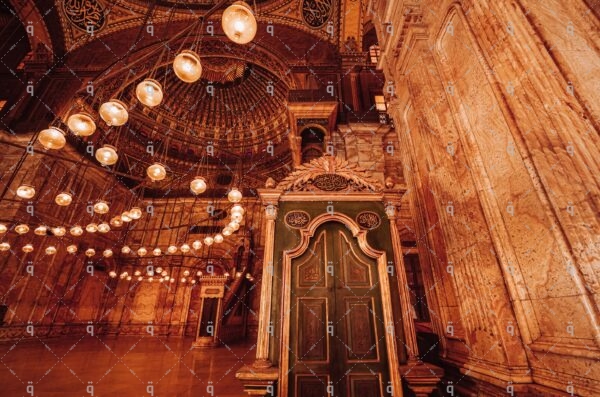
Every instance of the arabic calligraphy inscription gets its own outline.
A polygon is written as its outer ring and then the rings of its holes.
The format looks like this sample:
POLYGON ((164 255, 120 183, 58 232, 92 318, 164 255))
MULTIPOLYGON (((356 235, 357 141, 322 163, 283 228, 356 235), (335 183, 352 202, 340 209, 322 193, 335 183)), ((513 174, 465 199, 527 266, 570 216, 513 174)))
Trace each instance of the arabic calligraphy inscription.
POLYGON ((70 22, 77 28, 89 33, 98 31, 103 28, 106 22, 105 9, 104 5, 99 0, 63 0, 62 4, 64 13, 70 22))

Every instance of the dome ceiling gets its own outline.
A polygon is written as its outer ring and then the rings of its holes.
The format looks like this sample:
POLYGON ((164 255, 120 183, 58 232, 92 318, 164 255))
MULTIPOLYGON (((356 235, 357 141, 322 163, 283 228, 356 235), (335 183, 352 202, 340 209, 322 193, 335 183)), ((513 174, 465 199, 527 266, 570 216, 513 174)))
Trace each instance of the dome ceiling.
POLYGON ((162 84, 165 94, 162 105, 150 109, 136 102, 134 93, 136 84, 142 79, 137 80, 124 89, 126 102, 134 104, 130 113, 132 123, 130 127, 152 141, 168 134, 172 143, 180 145, 205 145, 210 142, 219 149, 236 155, 248 150, 258 152, 270 142, 275 143, 279 142, 288 125, 286 103, 288 87, 277 76, 262 67, 235 58, 219 57, 204 57, 203 62, 203 76, 198 82, 191 84, 183 82, 176 77, 170 65, 160 68, 154 78, 162 84))

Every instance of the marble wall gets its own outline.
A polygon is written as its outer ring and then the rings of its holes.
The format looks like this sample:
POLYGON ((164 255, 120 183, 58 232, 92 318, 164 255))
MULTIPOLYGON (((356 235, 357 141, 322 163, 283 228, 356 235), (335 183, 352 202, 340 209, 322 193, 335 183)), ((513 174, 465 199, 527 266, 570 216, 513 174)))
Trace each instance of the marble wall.
MULTIPOLYGON (((600 356, 598 286, 600 224, 598 209, 600 144, 597 111, 598 20, 584 2, 486 1, 371 1, 370 9, 382 49, 381 65, 390 84, 386 89, 391 115, 395 121, 417 229, 422 238, 419 242, 426 282, 431 290, 432 325, 440 338, 445 362, 495 393, 548 387, 581 395, 597 395, 600 391, 600 371, 594 364, 600 356)), ((469 383, 455 380, 454 386, 460 389, 469 383)))

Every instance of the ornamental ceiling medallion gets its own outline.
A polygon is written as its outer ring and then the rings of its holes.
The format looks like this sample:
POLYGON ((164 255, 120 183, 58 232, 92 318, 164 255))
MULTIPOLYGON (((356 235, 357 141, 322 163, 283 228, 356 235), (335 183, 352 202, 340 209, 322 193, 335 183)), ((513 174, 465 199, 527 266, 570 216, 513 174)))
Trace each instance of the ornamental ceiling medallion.
POLYGON ((81 30, 86 32, 91 31, 98 31, 102 29, 106 23, 105 8, 103 4, 98 0, 62 0, 62 7, 67 18, 72 25, 81 30))
POLYGON ((329 20, 332 14, 333 8, 333 0, 303 0, 301 5, 302 9, 302 16, 305 23, 312 28, 317 29, 322 28, 329 20))
POLYGON ((348 162, 337 157, 327 155, 322 157, 315 159, 308 163, 297 167, 296 170, 289 175, 278 184, 277 188, 286 191, 297 191, 313 192, 317 191, 336 192, 378 192, 382 190, 381 184, 373 178, 367 175, 367 171, 355 164, 349 164, 348 162))

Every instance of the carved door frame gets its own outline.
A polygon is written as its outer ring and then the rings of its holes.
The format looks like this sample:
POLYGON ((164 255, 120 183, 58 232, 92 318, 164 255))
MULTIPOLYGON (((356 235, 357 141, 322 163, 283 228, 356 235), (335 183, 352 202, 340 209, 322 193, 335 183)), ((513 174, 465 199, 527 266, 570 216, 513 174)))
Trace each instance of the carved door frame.
MULTIPOLYGON (((304 228, 300 230, 301 236, 301 242, 297 247, 291 250, 284 251, 283 255, 282 292, 282 313, 290 312, 292 287, 291 282, 293 259, 300 257, 308 248, 310 242, 318 227, 327 222, 336 221, 345 225, 356 239, 361 250, 367 256, 376 260, 379 278, 383 315, 386 324, 394 324, 389 278, 388 277, 386 252, 372 249, 366 239, 367 231, 361 229, 357 223, 345 214, 335 212, 322 214, 316 217, 304 228)), ((400 366, 397 354, 397 347, 395 335, 385 331, 386 350, 388 358, 389 374, 395 396, 402 396, 402 391, 400 373, 400 366)), ((279 396, 287 396, 289 388, 289 353, 281 354, 279 370, 279 396)), ((290 316, 284 314, 281 330, 281 352, 287 352, 287 347, 290 343, 290 316)))

